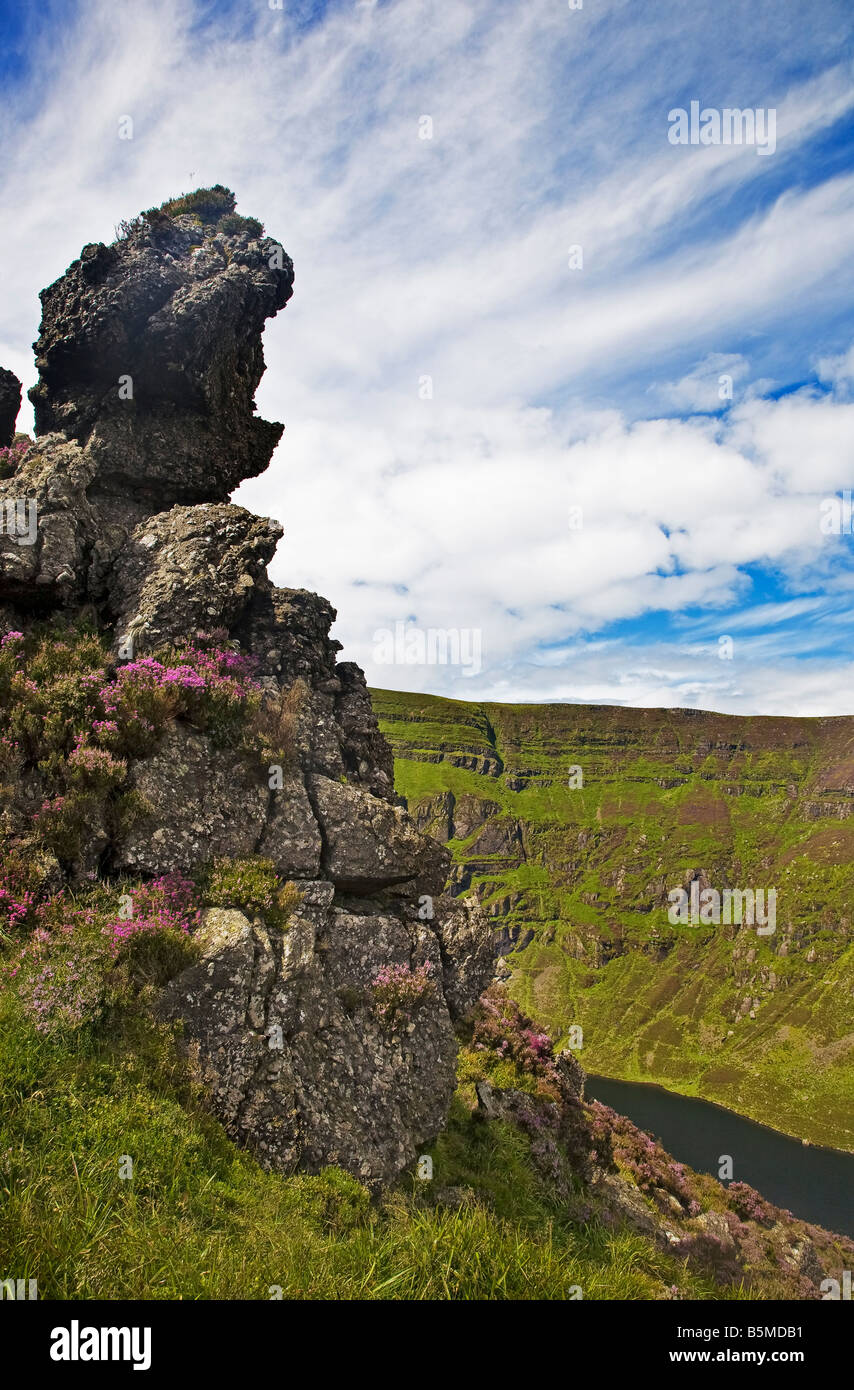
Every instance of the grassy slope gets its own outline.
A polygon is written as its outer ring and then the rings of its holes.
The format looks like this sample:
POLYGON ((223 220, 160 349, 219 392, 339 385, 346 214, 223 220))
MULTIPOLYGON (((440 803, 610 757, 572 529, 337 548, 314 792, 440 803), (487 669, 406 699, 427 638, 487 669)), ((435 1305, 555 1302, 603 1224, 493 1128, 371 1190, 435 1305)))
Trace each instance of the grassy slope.
POLYGON ((340 1170, 287 1178, 262 1171, 249 1155, 236 1149, 202 1107, 175 1055, 170 1035, 139 1018, 115 1019, 105 1033, 85 1029, 63 1039, 41 1039, 21 1017, 11 990, 0 993, 0 1269, 4 1277, 37 1278, 40 1298, 268 1299, 277 1285, 285 1298, 382 1299, 394 1298, 565 1299, 577 1285, 586 1299, 652 1299, 668 1297, 673 1286, 686 1298, 739 1298, 746 1293, 695 1273, 647 1237, 607 1226, 592 1213, 557 1200, 531 1164, 528 1141, 515 1127, 474 1117, 472 1080, 479 1064, 475 1055, 463 1053, 463 1070, 469 1073, 454 1103, 448 1129, 433 1149, 434 1184, 408 1180, 375 1205, 366 1190, 340 1170), (461 1205, 441 1198, 438 1187, 466 1192, 461 1205), (123 1154, 135 1160, 132 1181, 119 1177, 123 1154))
POLYGON ((854 959, 850 912, 854 819, 844 819, 854 775, 854 719, 755 719, 694 712, 575 706, 479 705, 427 696, 373 691, 381 726, 395 748, 397 788, 413 808, 429 809, 429 799, 443 792, 497 804, 485 850, 481 828, 450 844, 458 865, 467 867, 472 887, 506 928, 535 931, 531 945, 508 956, 519 1001, 561 1035, 574 1023, 584 1027, 583 1060, 588 1069, 627 1079, 656 1081, 687 1094, 700 1095, 810 1141, 854 1149, 854 959), (669 927, 661 894, 699 869, 717 886, 778 888, 777 933, 765 939, 749 929, 669 927), (569 789, 569 768, 582 767, 583 788, 569 789), (753 1019, 738 1012, 747 997, 759 1000, 753 1019), (522 849, 511 836, 518 825, 522 849))

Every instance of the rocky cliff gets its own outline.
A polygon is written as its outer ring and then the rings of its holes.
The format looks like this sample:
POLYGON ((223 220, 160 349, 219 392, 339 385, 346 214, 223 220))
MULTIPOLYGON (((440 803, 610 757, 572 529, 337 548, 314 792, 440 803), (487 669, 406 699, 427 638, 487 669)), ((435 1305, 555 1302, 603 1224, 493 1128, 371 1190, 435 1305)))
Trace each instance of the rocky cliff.
MULTIPOLYGON (((227 502, 231 487, 266 466, 282 428, 254 418, 263 325, 291 296, 294 272, 284 250, 218 186, 174 200, 123 225, 113 246, 92 245, 43 296, 35 441, 14 432, 21 386, 0 374, 0 831, 0 1270, 31 1270, 41 1297, 66 1298, 382 1298, 555 1298, 820 1297, 826 1275, 839 1284, 854 1246, 767 1203, 748 1187, 692 1173, 626 1120, 583 1098, 584 1075, 574 1053, 561 1050, 492 980, 495 926, 514 944, 512 911, 495 911, 496 893, 546 884, 548 837, 536 841, 529 785, 552 777, 551 754, 513 753, 498 710, 468 712, 453 733, 420 723, 417 756, 397 767, 470 780, 411 787, 414 818, 393 789, 393 760, 358 667, 338 661, 329 602, 307 591, 275 588, 266 573, 283 528, 227 502), (511 888, 500 880, 535 862, 543 872, 511 888), (426 1149, 417 1177, 402 1173, 426 1149)), ((574 832, 576 846, 610 843, 595 814, 574 832)))
MULTIPOLYGON (((3 745, 3 854, 27 882, 18 906, 36 915, 46 894, 65 895, 68 932, 82 891, 127 898, 166 891, 206 870, 227 885, 203 912, 182 970, 160 986, 152 1007, 161 1019, 181 1020, 185 1045, 224 1126, 272 1167, 316 1169, 335 1162, 369 1182, 395 1176, 443 1126, 455 1081, 454 1021, 470 1009, 493 974, 491 930, 475 904, 442 896, 450 858, 394 801, 391 752, 377 728, 362 674, 352 663, 337 664, 330 603, 312 593, 274 587, 266 573, 283 528, 227 502, 235 485, 265 469, 284 427, 257 419, 252 399, 264 368, 261 329, 293 294, 292 261, 255 220, 238 216, 232 193, 218 186, 174 200, 125 224, 113 245, 92 244, 43 294, 34 403, 37 439, 10 449, 20 393, 9 373, 0 377, 0 430, 6 451, 0 494, 0 592, 4 637, 3 699, 11 730, 3 745), (255 871, 267 876, 267 898, 238 888, 255 871)), ((5 905, 16 891, 7 873, 5 905)))
POLYGON ((372 700, 396 754, 396 782, 419 826, 449 845, 453 854, 451 893, 477 897, 495 925, 517 997, 561 1037, 573 1025, 583 1030, 586 1069, 634 1080, 651 1080, 711 1099, 802 1138, 854 1150, 850 1096, 854 1087, 852 869, 854 854, 854 718, 747 718, 705 712, 574 705, 480 704, 377 690, 372 700), (763 936, 747 923, 670 923, 668 892, 694 883, 699 889, 777 889, 775 930, 763 936))

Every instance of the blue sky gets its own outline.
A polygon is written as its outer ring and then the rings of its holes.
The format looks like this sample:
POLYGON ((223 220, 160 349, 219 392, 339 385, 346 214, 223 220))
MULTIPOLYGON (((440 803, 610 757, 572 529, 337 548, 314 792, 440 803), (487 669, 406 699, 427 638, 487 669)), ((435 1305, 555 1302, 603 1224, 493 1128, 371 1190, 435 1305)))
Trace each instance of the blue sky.
POLYGON ((0 121, 2 303, 0 361, 32 384, 39 292, 90 240, 110 238, 119 219, 196 185, 224 181, 296 262, 295 298, 264 335, 268 370, 258 394, 259 410, 287 427, 268 474, 243 486, 234 499, 285 524, 273 571, 277 583, 319 590, 339 609, 335 633, 372 683, 479 699, 582 700, 788 714, 854 713, 852 537, 820 530, 823 503, 854 485, 854 14, 847 0, 759 0, 689 6, 681 0, 585 0, 578 11, 563 0, 391 0, 292 4, 83 1, 4 9, 0 51, 5 96, 0 121), (668 112, 690 104, 776 111, 776 148, 670 144, 668 112), (385 663, 377 634, 398 624, 481 634, 478 666, 385 663), (117 139, 122 115, 133 117, 133 140, 117 139))

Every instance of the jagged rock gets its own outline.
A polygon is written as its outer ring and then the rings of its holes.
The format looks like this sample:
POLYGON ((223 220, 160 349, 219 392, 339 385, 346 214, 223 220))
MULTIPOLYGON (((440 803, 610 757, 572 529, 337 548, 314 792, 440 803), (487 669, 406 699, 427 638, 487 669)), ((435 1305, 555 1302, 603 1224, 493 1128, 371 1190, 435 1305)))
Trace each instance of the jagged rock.
POLYGON ((282 788, 271 792, 266 823, 257 847, 258 853, 272 860, 278 871, 285 877, 313 879, 319 876, 322 844, 320 831, 315 820, 302 777, 293 772, 282 788))
POLYGON ((207 912, 202 929, 203 958, 166 987, 158 1006, 159 1016, 183 1020, 184 1038, 218 1114, 230 1134, 252 1146, 266 1167, 315 1170, 336 1162, 366 1182, 392 1179, 443 1127, 455 1082, 455 1045, 449 1005, 443 992, 439 944, 430 924, 385 912, 359 913, 334 907, 330 883, 304 884, 303 899, 283 933, 233 911, 207 912), (388 1032, 372 1009, 372 984, 383 965, 409 966, 427 961, 433 965, 435 985, 397 1032, 388 1032))
POLYGON ((445 843, 453 837, 454 832, 453 825, 454 795, 451 791, 444 791, 431 796, 421 798, 412 809, 410 813, 418 829, 423 833, 429 834, 445 843))
POLYGON ((469 852, 473 857, 484 856, 491 858, 495 856, 508 856, 516 863, 521 863, 525 859, 520 830, 517 822, 508 816, 488 821, 472 843, 469 852))
POLYGON ((15 505, 18 522, 14 534, 9 534, 8 524, 0 535, 0 594, 25 608, 43 608, 84 600, 86 581, 98 531, 97 518, 86 494, 95 466, 78 446, 54 435, 26 453, 14 475, 0 483, 0 506, 15 505))
POLYGON ((697 1229, 710 1236, 719 1242, 724 1252, 728 1256, 735 1252, 735 1242, 732 1232, 724 1214, 720 1212, 712 1210, 703 1213, 696 1218, 694 1225, 697 1229))
POLYGON ((20 407, 22 395, 22 388, 21 383, 14 373, 0 366, 0 447, 8 447, 14 438, 15 426, 20 407))
POLYGON ((457 839, 466 840, 480 827, 486 825, 494 815, 501 814, 501 807, 493 801, 481 798, 469 793, 465 793, 453 800, 453 812, 451 834, 457 839))
POLYGON ((177 507, 150 517, 137 527, 118 556, 110 582, 109 606, 115 618, 116 642, 132 634, 135 652, 149 651, 170 642, 192 639, 196 632, 212 626, 232 627, 257 588, 269 587, 265 569, 284 530, 276 521, 259 518, 239 507, 225 504, 205 504, 191 507, 177 507))
POLYGON ((826 1271, 820 1260, 815 1245, 806 1237, 786 1247, 785 1255, 786 1263, 798 1274, 815 1287, 819 1287, 826 1276, 826 1271))
POLYGON ((496 960, 496 942, 482 909, 475 899, 440 900, 437 927, 441 950, 445 996, 455 1017, 464 1017, 471 1011, 493 974, 496 960))
POLYGON ((408 817, 401 809, 346 784, 322 777, 311 777, 308 781, 309 794, 323 839, 323 870, 338 889, 348 893, 368 894, 400 884, 413 883, 417 893, 437 897, 444 887, 450 861, 446 850, 417 832, 408 817))
POLYGON ((567 1099, 582 1100, 584 1095, 585 1073, 574 1053, 570 1049, 566 1049, 557 1054, 555 1061, 560 1079, 562 1092, 567 1099))
POLYGON ((222 500, 244 479, 265 469, 283 428, 254 417, 253 397, 264 370, 261 334, 265 320, 285 306, 293 291, 293 266, 276 242, 234 217, 234 198, 223 189, 203 215, 179 209, 142 216, 116 243, 87 245, 63 276, 42 292, 42 323, 35 349, 40 382, 28 393, 34 405, 37 435, 57 430, 89 446, 104 490, 147 496, 158 511, 168 503, 222 500), (225 214, 234 230, 218 230, 217 221, 225 214))
POLYGON ((342 756, 348 780, 364 785, 374 796, 389 800, 394 798, 393 754, 390 746, 379 730, 364 675, 360 668, 351 662, 344 662, 335 667, 340 689, 335 695, 335 718, 340 731, 342 756))
POLYGON ((132 765, 131 785, 150 809, 147 815, 137 821, 116 847, 115 867, 120 870, 157 874, 177 870, 187 871, 215 856, 244 857, 253 853, 266 824, 270 792, 260 766, 252 767, 241 753, 225 749, 213 751, 206 736, 181 723, 169 725, 154 753, 132 765))
POLYGON ((257 658, 261 673, 275 677, 283 686, 291 686, 298 678, 315 688, 337 676, 336 655, 342 645, 327 635, 337 613, 326 599, 305 590, 274 588, 267 591, 256 591, 235 630, 235 635, 245 649, 257 658))
POLYGON ((206 736, 180 722, 169 726, 154 754, 133 764, 130 784, 150 808, 148 814, 137 821, 114 848, 116 870, 157 874, 178 870, 189 872, 213 857, 241 858, 255 854, 261 845, 284 877, 312 877, 317 873, 321 841, 301 779, 294 774, 280 791, 270 791, 266 768, 238 750, 214 749, 206 736))
POLYGON ((500 1113, 500 1105, 499 1098, 490 1083, 486 1080, 480 1080, 475 1083, 475 1090, 479 1112, 488 1119, 493 1119, 498 1117, 500 1113))

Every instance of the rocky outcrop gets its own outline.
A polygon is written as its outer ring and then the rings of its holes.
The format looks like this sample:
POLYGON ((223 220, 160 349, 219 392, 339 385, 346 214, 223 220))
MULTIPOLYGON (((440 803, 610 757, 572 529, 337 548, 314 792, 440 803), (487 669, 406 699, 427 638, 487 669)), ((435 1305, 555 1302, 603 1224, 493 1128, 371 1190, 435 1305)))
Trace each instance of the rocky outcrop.
POLYGON ((167 503, 225 499, 241 480, 264 471, 284 427, 255 417, 253 397, 265 367, 260 337, 265 320, 285 306, 293 290, 293 265, 278 243, 259 234, 257 222, 236 217, 234 196, 218 187, 139 217, 114 244, 88 244, 63 276, 42 292, 42 323, 35 349, 40 381, 30 392, 38 434, 57 431, 90 447, 102 490, 147 495, 159 510, 167 503))
POLYGON ((238 506, 203 504, 192 507, 177 507, 149 518, 136 527, 119 554, 111 577, 109 603, 118 643, 131 636, 135 652, 149 651, 185 639, 187 635, 214 625, 232 628, 257 589, 265 592, 272 587, 265 571, 284 529, 274 520, 258 518, 238 506))
POLYGON ((419 894, 438 896, 447 880, 450 857, 442 847, 418 833, 403 810, 365 792, 328 778, 312 777, 309 781, 309 795, 323 833, 323 865, 327 877, 342 891, 364 894, 406 883, 418 884, 419 894))
POLYGON ((8 447, 14 438, 15 426, 20 407, 22 395, 21 383, 15 375, 7 369, 0 367, 0 447, 8 447))
MULTIPOLYGON (((0 499, 22 497, 33 503, 34 534, 0 537, 0 599, 7 628, 25 629, 35 615, 88 612, 110 639, 115 670, 131 660, 138 676, 161 686, 182 677, 169 653, 218 633, 241 670, 253 662, 251 727, 225 739, 215 720, 196 724, 160 713, 159 737, 144 718, 121 792, 134 814, 93 812, 85 846, 68 852, 65 875, 153 877, 176 871, 191 875, 213 860, 268 860, 298 903, 284 924, 226 906, 206 912, 198 940, 202 958, 168 986, 157 1007, 162 1017, 176 1020, 220 1119, 270 1167, 315 1169, 334 1162, 373 1182, 398 1173, 442 1127, 454 1084, 454 1021, 470 1010, 493 973, 493 942, 486 919, 475 904, 443 897, 450 859, 446 849, 419 831, 394 795, 391 750, 379 731, 363 676, 353 663, 336 664, 340 645, 328 635, 336 612, 326 600, 303 590, 275 588, 266 573, 283 528, 227 502, 231 488, 265 468, 283 427, 257 420, 252 399, 264 368, 260 331, 292 293, 292 262, 253 220, 236 216, 233 195, 218 187, 188 196, 138 217, 111 246, 91 245, 42 296, 43 318, 36 348, 39 382, 32 392, 38 437, 0 487, 0 499), (403 980, 406 1010, 376 1004, 375 985, 403 980)), ((27 768, 5 820, 15 834, 45 799, 38 767, 27 768)))
POLYGON ((285 1169, 337 1163, 371 1183, 393 1178, 442 1127, 455 1083, 454 994, 449 997, 436 933, 413 909, 392 911, 337 903, 333 884, 324 880, 301 884, 302 900, 283 932, 234 911, 208 911, 201 932, 203 959, 167 986, 157 1009, 163 1018, 181 1020, 201 1075, 230 1134, 251 1143, 265 1164, 285 1169), (372 1003, 374 980, 388 966, 405 970, 428 964, 430 984, 422 999, 393 1027, 379 1019, 372 1003))

